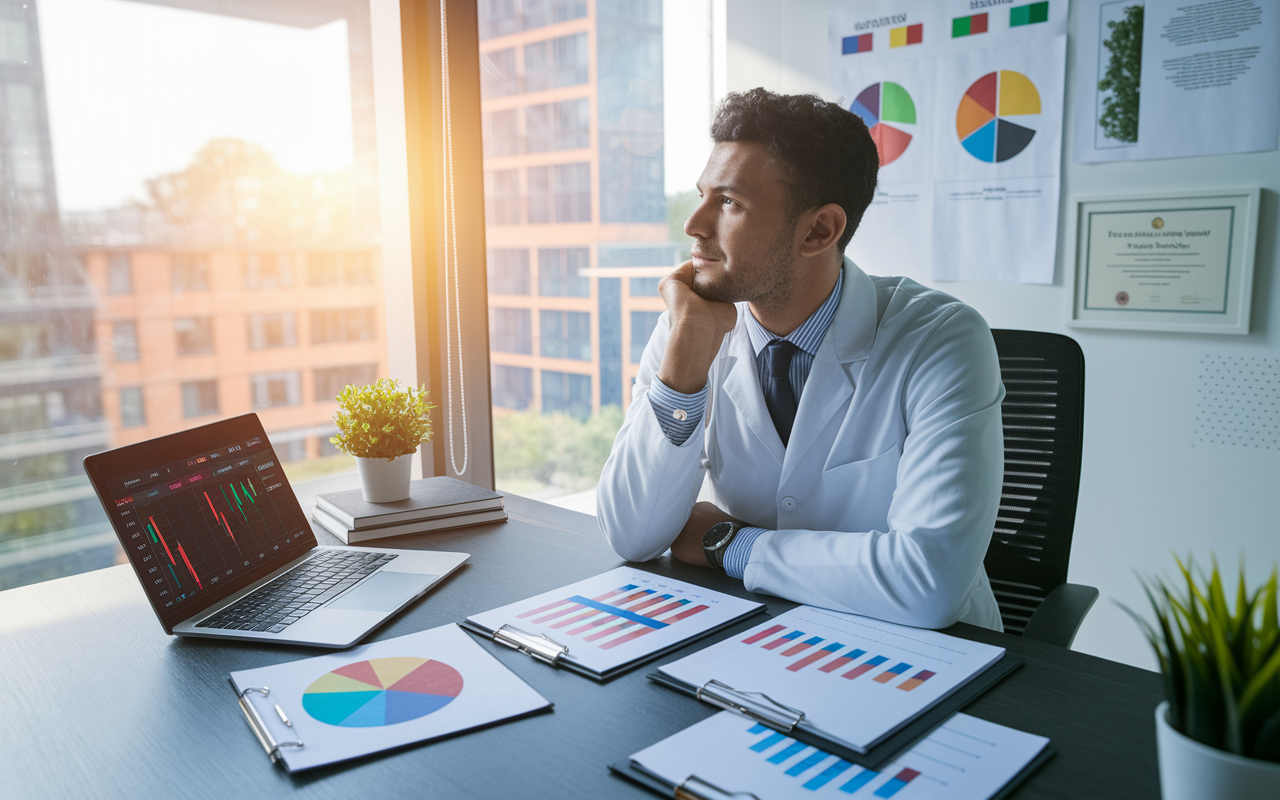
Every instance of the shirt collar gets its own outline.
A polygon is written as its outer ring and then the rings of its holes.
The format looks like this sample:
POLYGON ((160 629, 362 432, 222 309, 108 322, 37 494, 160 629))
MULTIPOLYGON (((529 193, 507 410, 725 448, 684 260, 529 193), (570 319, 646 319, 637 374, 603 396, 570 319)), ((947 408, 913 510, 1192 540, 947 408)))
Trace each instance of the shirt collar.
MULTIPOLYGON (((832 292, 824 302, 806 321, 784 338, 811 355, 815 355, 834 316, 840 299, 845 270, 841 269, 832 292)), ((748 307, 746 315, 746 327, 756 356, 774 339, 780 338, 766 329, 750 312, 748 307)))

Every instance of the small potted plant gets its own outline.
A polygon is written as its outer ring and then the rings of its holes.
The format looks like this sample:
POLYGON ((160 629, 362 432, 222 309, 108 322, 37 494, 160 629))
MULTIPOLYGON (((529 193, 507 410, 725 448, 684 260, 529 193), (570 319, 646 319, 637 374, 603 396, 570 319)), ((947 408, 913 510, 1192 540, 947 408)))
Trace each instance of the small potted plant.
POLYGON ((388 503, 410 497, 411 456, 422 443, 430 439, 432 430, 429 413, 435 406, 427 401, 428 393, 425 388, 402 387, 397 380, 383 378, 370 385, 358 386, 347 385, 337 397, 339 408, 334 417, 339 433, 329 440, 340 450, 355 457, 365 500, 372 503, 388 503))
POLYGON ((1250 596, 1247 591, 1242 567, 1233 610, 1229 605, 1216 562, 1209 577, 1178 560, 1182 580, 1173 587, 1158 578, 1143 586, 1155 612, 1155 627, 1130 611, 1142 627, 1157 656, 1163 677, 1165 701, 1156 710, 1157 739, 1162 796, 1167 800, 1190 798, 1280 798, 1280 627, 1277 616, 1277 577, 1274 568, 1270 580, 1250 596))

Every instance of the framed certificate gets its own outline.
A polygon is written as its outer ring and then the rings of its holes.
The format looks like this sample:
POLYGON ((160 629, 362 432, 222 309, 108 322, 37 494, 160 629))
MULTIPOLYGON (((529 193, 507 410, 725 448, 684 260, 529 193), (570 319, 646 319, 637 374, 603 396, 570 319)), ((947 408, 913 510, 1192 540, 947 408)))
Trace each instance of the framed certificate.
POLYGON ((1154 195, 1073 198, 1068 246, 1073 272, 1069 326, 1202 333, 1248 334, 1260 196, 1259 188, 1232 190, 1183 192, 1154 195))

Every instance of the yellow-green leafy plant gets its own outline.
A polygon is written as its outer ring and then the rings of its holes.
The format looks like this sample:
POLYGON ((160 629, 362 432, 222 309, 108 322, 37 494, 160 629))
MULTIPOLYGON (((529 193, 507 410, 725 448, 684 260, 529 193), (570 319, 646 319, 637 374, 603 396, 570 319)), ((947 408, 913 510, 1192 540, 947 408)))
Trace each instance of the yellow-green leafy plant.
POLYGON ((334 416, 339 434, 329 439, 342 452, 356 457, 389 460, 412 452, 431 437, 432 429, 429 412, 436 407, 427 401, 428 393, 425 388, 402 387, 397 380, 383 378, 370 385, 360 386, 347 385, 337 397, 339 409, 334 416))
POLYGON ((1277 612, 1277 575, 1274 567, 1269 581, 1251 595, 1247 592, 1242 564, 1234 610, 1230 609, 1216 561, 1209 576, 1178 559, 1182 580, 1175 588, 1156 577, 1142 583, 1156 615, 1155 627, 1127 608, 1141 626, 1160 662, 1170 726, 1191 738, 1228 753, 1280 763, 1280 635, 1277 612))

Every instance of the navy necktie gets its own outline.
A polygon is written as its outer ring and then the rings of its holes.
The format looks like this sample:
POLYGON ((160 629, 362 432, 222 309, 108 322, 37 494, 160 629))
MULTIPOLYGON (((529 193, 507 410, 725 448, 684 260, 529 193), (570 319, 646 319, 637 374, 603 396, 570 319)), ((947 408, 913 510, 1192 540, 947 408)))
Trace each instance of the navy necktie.
POLYGON ((797 409, 797 403, 790 379, 790 366, 794 355, 799 348, 792 342, 782 339, 775 339, 766 346, 765 353, 766 370, 765 383, 762 388, 766 404, 777 431, 785 447, 788 442, 797 409))

